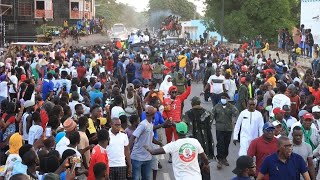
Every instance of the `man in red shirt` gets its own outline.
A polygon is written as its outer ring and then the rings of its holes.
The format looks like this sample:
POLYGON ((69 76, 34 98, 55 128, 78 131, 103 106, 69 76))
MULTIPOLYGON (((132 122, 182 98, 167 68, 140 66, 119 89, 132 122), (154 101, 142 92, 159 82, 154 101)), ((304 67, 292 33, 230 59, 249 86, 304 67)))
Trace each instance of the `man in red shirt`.
POLYGON ((109 72, 113 73, 113 68, 114 62, 112 58, 112 56, 109 56, 107 60, 106 59, 106 64, 105 68, 107 72, 109 72))
POLYGON ((109 142, 109 134, 108 130, 104 129, 100 129, 102 130, 98 131, 98 144, 93 148, 92 153, 90 158, 90 162, 88 174, 88 180, 95 180, 95 177, 93 169, 95 164, 101 162, 105 164, 107 168, 107 173, 106 177, 108 180, 109 176, 109 162, 107 153, 106 148, 109 142))
POLYGON ((82 60, 80 63, 80 67, 79 65, 77 68, 78 79, 81 79, 85 77, 87 69, 86 71, 86 68, 84 67, 84 63, 82 60))
MULTIPOLYGON (((268 122, 264 124, 263 129, 263 135, 253 140, 250 145, 247 152, 247 155, 253 157, 255 156, 256 158, 256 175, 258 175, 260 168, 261 165, 265 158, 278 150, 277 140, 274 136, 274 132, 275 128, 271 122, 268 122)), ((269 177, 265 175, 264 179, 267 180, 269 179, 269 177)))
MULTIPOLYGON (((189 95, 191 91, 191 79, 188 79, 187 83, 188 85, 185 92, 182 94, 181 95, 177 95, 178 88, 175 86, 171 86, 168 91, 168 92, 170 95, 170 97, 164 99, 163 104, 165 109, 163 113, 164 120, 165 119, 169 119, 173 121, 174 123, 178 123, 181 122, 181 113, 182 109, 181 107, 183 102, 189 95)), ((170 143, 172 140, 172 134, 174 134, 174 139, 176 140, 178 139, 178 135, 174 126, 171 127, 166 129, 165 132, 166 130, 167 143, 170 143)))
POLYGON ((300 105, 300 99, 299 95, 297 95, 298 90, 297 89, 292 83, 291 85, 289 85, 287 89, 289 98, 290 98, 291 104, 291 112, 290 114, 297 119, 298 119, 298 112, 300 105))

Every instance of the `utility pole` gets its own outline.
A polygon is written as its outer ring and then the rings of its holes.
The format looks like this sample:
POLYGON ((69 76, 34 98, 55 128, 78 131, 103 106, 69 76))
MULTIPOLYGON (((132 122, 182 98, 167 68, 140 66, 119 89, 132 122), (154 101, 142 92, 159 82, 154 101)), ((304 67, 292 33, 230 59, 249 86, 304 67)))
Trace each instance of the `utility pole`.
POLYGON ((223 44, 223 40, 224 32, 223 33, 224 29, 224 0, 221 0, 222 2, 221 17, 221 27, 220 32, 221 30, 220 36, 221 34, 221 44, 223 44))

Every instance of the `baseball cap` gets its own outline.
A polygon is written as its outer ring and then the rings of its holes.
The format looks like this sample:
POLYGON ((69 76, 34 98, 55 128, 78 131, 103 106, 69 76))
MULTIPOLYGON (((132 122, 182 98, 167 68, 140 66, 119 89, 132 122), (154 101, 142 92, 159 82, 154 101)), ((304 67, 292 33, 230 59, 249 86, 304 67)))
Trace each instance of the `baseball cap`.
POLYGON ((272 125, 275 127, 279 125, 281 125, 281 123, 277 120, 276 120, 272 122, 272 125))
POLYGON ((29 100, 28 100, 24 102, 24 107, 26 108, 31 107, 35 105, 35 101, 29 100))
POLYGON ((314 118, 312 114, 310 113, 305 113, 303 116, 304 119, 313 119, 314 118))
POLYGON ((301 110, 300 112, 299 110, 298 117, 301 117, 305 114, 309 112, 306 110, 301 110))
POLYGON ((320 107, 317 105, 318 106, 314 106, 312 109, 312 113, 315 113, 320 112, 320 107))
POLYGON ((245 77, 241 77, 240 81, 241 83, 245 83, 246 82, 246 78, 245 77))
POLYGON ((186 123, 185 122, 181 122, 176 124, 176 129, 177 133, 182 134, 186 134, 188 131, 188 127, 186 123))
POLYGON ((247 72, 248 71, 248 67, 246 65, 242 65, 244 66, 241 66, 241 71, 243 72, 247 72))
POLYGON ((274 109, 273 110, 273 114, 284 113, 285 111, 278 107, 274 109))
POLYGON ((102 83, 99 82, 95 83, 94 88, 95 89, 100 89, 101 88, 101 84, 102 83))
POLYGON ((275 129, 274 125, 270 122, 266 122, 263 126, 263 130, 270 129, 275 129))
POLYGON ((236 164, 236 168, 232 171, 233 173, 239 175, 237 174, 243 173, 241 172, 247 168, 251 168, 256 166, 255 165, 253 158, 249 156, 245 155, 243 156, 241 156, 237 159, 236 164))

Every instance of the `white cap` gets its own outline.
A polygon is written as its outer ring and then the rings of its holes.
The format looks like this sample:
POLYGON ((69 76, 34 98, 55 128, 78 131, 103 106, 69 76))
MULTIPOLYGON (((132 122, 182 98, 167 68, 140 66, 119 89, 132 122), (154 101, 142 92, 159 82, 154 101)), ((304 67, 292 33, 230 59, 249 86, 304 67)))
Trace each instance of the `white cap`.
POLYGON ((315 113, 320 112, 320 107, 318 106, 314 106, 312 109, 312 113, 315 113))
POLYGON ((276 120, 272 122, 272 125, 275 127, 281 124, 278 120, 276 120))
POLYGON ((28 100, 24 102, 24 107, 27 108, 35 105, 35 101, 29 100, 28 100))

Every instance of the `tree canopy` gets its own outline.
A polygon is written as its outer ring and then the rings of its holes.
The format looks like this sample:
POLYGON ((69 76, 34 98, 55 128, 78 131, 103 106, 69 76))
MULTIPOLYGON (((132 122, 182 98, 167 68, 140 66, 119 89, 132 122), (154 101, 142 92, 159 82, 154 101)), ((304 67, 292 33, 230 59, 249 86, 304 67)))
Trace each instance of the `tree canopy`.
POLYGON ((133 7, 127 5, 122 3, 118 3, 114 0, 96 0, 96 4, 100 5, 96 7, 96 16, 104 17, 107 25, 109 29, 113 24, 118 23, 122 23, 126 25, 128 27, 137 27, 142 26, 146 23, 146 19, 145 14, 141 13, 135 11, 133 7))
MULTIPOLYGON (((237 41, 240 39, 249 38, 253 38, 261 34, 263 38, 265 38, 271 41, 275 41, 277 38, 278 29, 286 27, 290 29, 297 24, 298 15, 293 16, 292 8, 296 6, 295 10, 297 10, 297 4, 300 0, 229 0, 225 0, 224 19, 224 36, 230 41, 237 41)), ((216 30, 220 33, 221 21, 221 10, 222 4, 221 0, 206 0, 207 6, 204 23, 209 30, 216 30)))
POLYGON ((189 0, 149 0, 149 8, 148 13, 151 14, 158 11, 170 11, 172 14, 180 16, 182 20, 188 20, 196 18, 200 17, 199 16, 199 15, 196 11, 196 7, 193 3, 188 1, 189 0))

